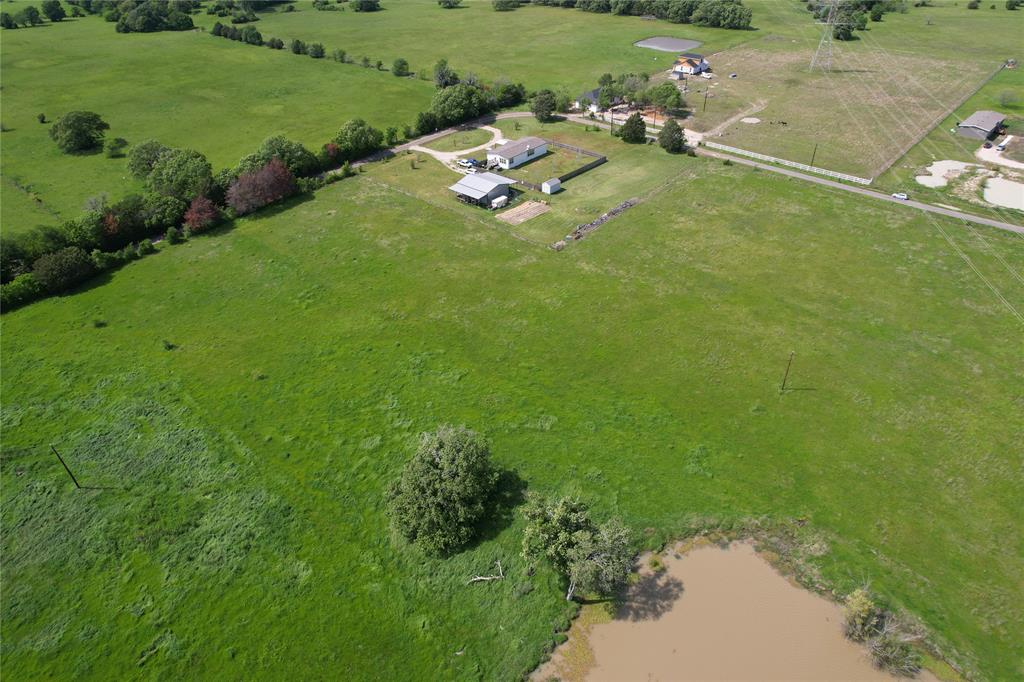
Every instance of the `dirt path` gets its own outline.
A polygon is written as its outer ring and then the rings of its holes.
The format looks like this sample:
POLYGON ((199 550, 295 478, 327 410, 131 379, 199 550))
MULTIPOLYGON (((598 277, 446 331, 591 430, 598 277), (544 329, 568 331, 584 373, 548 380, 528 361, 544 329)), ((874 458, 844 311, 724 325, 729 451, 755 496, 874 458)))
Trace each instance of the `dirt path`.
POLYGON ((427 154, 431 156, 445 165, 454 168, 455 161, 461 156, 485 149, 490 147, 503 137, 503 132, 493 126, 485 125, 480 125, 476 128, 488 131, 492 134, 492 139, 485 143, 477 146, 461 150, 450 152, 444 152, 432 149, 422 144, 414 144, 408 147, 409 150, 427 154))
POLYGON ((707 137, 720 137, 725 130, 744 118, 751 116, 765 109, 768 104, 768 100, 759 100, 748 108, 738 113, 706 132, 702 133, 687 130, 688 133, 692 133, 699 141, 707 137))

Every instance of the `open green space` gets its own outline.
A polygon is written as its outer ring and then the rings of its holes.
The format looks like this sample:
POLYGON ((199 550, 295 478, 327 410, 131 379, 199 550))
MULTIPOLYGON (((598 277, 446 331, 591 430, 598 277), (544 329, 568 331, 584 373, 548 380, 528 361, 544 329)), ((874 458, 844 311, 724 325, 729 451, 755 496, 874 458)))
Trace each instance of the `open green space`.
POLYGON ((955 132, 957 123, 979 110, 997 111, 1007 116, 1006 123, 1011 134, 1024 136, 1024 70, 1018 68, 1002 70, 952 114, 944 119, 926 136, 876 181, 879 187, 911 193, 920 200, 947 204, 972 212, 1020 223, 1024 218, 1021 212, 987 205, 978 196, 972 201, 954 190, 957 182, 942 188, 928 188, 916 182, 914 177, 925 173, 924 169, 935 161, 950 160, 979 163, 975 153, 983 141, 962 137, 955 132))
MULTIPOLYGON (((3 231, 19 231, 47 221, 47 217, 16 196, 11 182, 32 188, 48 210, 66 219, 77 215, 88 198, 104 193, 114 199, 138 187, 127 173, 124 159, 109 159, 104 154, 68 155, 60 152, 36 117, 43 112, 51 122, 69 110, 95 110, 111 125, 107 138, 123 137, 133 144, 153 137, 170 146, 193 148, 205 154, 216 169, 232 165, 270 136, 280 133, 318 150, 349 118, 361 117, 378 127, 413 123, 417 112, 427 109, 434 89, 430 83, 393 77, 387 73, 242 44, 198 32, 139 34, 116 34, 114 26, 96 16, 26 29, 4 31, 0 51, 0 67, 3 71, 2 158, 3 191, 2 214, 3 231)), ((19 4, 5 3, 6 12, 19 4)))
POLYGON ((489 142, 493 137, 490 132, 479 128, 474 128, 467 130, 460 130, 448 135, 446 135, 425 145, 428 148, 444 152, 453 152, 478 146, 489 142))
POLYGON ((679 164, 689 174, 561 253, 512 237, 451 201, 422 201, 408 179, 435 173, 397 159, 283 207, 129 265, 71 295, 43 301, 4 316, 1 501, 5 675, 18 679, 85 677, 317 677, 329 668, 351 679, 514 679, 534 665, 565 608, 558 582, 543 566, 533 577, 518 555, 522 522, 498 522, 472 548, 447 560, 429 560, 391 538, 383 512, 383 494, 420 433, 442 422, 464 423, 489 435, 498 465, 515 471, 532 490, 579 494, 603 514, 619 514, 651 545, 714 518, 729 523, 748 516, 805 520, 803 541, 820 549, 819 566, 841 591, 870 580, 873 591, 916 614, 986 678, 1019 678, 1024 638, 1020 560, 1020 332, 1021 289, 1007 265, 1024 259, 1024 244, 1017 235, 981 230, 761 172, 629 146, 652 164, 679 164), (47 447, 57 445, 84 484, 107 489, 76 491, 47 447), (465 584, 500 558, 508 579, 489 584, 465 584), (797 353, 785 395, 777 390, 790 350, 797 353))
MULTIPOLYGON (((689 157, 668 154, 659 148, 623 143, 607 131, 567 122, 541 124, 532 118, 501 120, 493 124, 510 140, 532 135, 572 145, 605 155, 608 162, 566 182, 558 195, 548 195, 529 190, 523 191, 522 198, 549 202, 551 210, 522 224, 510 226, 498 221, 490 211, 460 203, 447 188, 460 177, 430 157, 421 153, 414 169, 411 164, 416 154, 403 155, 369 170, 371 177, 451 211, 542 244, 550 244, 562 238, 578 225, 590 222, 627 199, 645 196, 694 173, 700 162, 689 157)), ((504 176, 539 183, 559 174, 560 162, 566 171, 589 162, 589 157, 571 158, 562 149, 539 160, 508 171, 499 171, 504 176)), ((484 161, 486 152, 472 155, 484 161)))

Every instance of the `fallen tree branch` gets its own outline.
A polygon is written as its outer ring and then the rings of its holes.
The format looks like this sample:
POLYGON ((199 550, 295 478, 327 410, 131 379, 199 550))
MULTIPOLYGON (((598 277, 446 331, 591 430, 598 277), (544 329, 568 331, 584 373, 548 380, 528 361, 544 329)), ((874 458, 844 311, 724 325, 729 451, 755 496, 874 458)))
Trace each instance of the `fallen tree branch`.
POLYGON ((482 576, 478 575, 471 578, 467 584, 472 584, 478 582, 491 581, 503 579, 505 577, 501 566, 500 559, 496 563, 498 570, 498 575, 482 576))

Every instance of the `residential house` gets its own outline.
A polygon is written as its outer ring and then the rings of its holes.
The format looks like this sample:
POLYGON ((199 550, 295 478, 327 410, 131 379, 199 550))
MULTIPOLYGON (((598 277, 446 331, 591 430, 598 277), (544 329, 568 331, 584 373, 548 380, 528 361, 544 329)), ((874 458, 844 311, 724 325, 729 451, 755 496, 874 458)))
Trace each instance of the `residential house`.
POLYGON ((704 56, 697 53, 688 53, 682 54, 675 60, 671 74, 674 79, 680 79, 686 75, 696 75, 704 72, 710 70, 710 64, 704 56))
POLYGON ((543 156, 547 153, 547 141, 538 137, 528 136, 515 141, 508 142, 487 152, 487 159, 488 167, 496 166, 506 170, 511 169, 543 156))
POLYGON ((1002 114, 992 111, 977 111, 963 121, 958 124, 957 131, 961 136, 981 140, 985 140, 991 138, 1001 129, 1005 118, 1002 114))

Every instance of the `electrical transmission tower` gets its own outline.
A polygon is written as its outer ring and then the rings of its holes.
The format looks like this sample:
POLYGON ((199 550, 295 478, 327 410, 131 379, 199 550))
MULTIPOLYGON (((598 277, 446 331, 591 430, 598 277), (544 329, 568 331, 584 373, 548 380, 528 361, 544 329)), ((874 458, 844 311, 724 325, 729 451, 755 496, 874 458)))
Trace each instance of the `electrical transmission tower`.
POLYGON ((831 71, 833 51, 833 42, 835 27, 840 23, 839 16, 839 0, 824 0, 828 7, 828 11, 824 22, 817 22, 824 28, 817 50, 810 61, 810 70, 814 71, 816 67, 827 73, 831 71))

